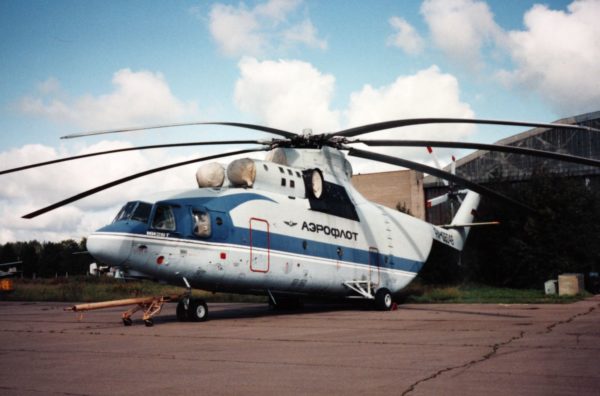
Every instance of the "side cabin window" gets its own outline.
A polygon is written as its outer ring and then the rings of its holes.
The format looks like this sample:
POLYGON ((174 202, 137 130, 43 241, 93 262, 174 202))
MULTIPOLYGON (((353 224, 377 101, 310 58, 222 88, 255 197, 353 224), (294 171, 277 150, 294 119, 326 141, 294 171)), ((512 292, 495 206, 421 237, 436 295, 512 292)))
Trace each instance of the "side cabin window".
POLYGON ((149 218, 152 207, 152 205, 148 203, 139 201, 132 201, 124 205, 118 213, 113 222, 122 221, 133 220, 138 221, 143 223, 147 223, 149 218))
POLYGON ((211 236, 211 224, 210 215, 206 212, 196 209, 192 209, 193 224, 194 222, 193 234, 198 237, 207 238, 211 236))
POLYGON ((161 230, 170 231, 176 231, 176 223, 175 218, 172 207, 168 205, 158 205, 156 209, 154 217, 152 221, 152 228, 161 230))

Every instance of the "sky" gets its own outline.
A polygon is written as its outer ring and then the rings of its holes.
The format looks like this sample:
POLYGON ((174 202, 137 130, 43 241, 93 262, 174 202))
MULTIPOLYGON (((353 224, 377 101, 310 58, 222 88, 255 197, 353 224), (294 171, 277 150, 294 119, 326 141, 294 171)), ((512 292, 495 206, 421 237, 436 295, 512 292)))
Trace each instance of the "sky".
MULTIPOLYGON (((421 117, 461 117, 548 122, 600 109, 600 0, 554 1, 504 0, 360 0, 160 1, 62 1, 3 0, 0 9, 0 169, 89 152, 151 144, 228 139, 272 138, 267 134, 221 127, 185 127, 71 139, 59 139, 66 134, 115 128, 196 121, 227 121, 256 123, 299 133, 309 127, 316 134, 386 120, 421 117)), ((111 220, 127 200, 148 199, 158 192, 195 187, 195 165, 179 168, 115 187, 29 221, 20 216, 111 180, 165 164, 247 147, 212 146, 204 148, 146 150, 93 158, 0 176, 0 243, 25 240, 56 241, 69 238, 80 239, 111 220)), ((439 125, 397 129, 367 136, 421 139, 461 140, 491 143, 527 128, 461 125, 439 125)), ((433 161, 425 149, 381 149, 386 153, 429 163, 433 161)), ((350 159, 356 174, 390 170, 388 166, 350 159)), ((437 150, 441 162, 468 153, 437 150)))

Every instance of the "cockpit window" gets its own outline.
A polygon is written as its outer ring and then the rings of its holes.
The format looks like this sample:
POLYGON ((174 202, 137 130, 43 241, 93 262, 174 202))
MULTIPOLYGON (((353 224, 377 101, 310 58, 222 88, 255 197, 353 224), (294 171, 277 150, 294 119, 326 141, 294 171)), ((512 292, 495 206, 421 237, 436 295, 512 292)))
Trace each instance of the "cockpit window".
POLYGON ((137 202, 127 202, 121 209, 113 221, 113 223, 119 221, 124 220, 128 220, 133 212, 137 204, 137 202))
POLYGON ((143 223, 147 223, 150 216, 151 208, 152 210, 152 205, 148 203, 143 202, 139 202, 132 215, 131 218, 133 220, 139 221, 143 223))
POLYGON ((147 223, 150 213, 152 205, 144 202, 134 201, 125 204, 118 213, 113 222, 130 220, 141 221, 139 222, 147 223))
POLYGON ((211 223, 209 214, 203 211, 198 210, 193 208, 192 213, 194 221, 194 227, 193 232, 196 236, 205 238, 210 237, 211 233, 211 223))
POLYGON ((152 223, 152 228, 157 229, 169 231, 175 231, 176 227, 175 217, 173 213, 172 207, 167 205, 159 205, 156 210, 152 223))

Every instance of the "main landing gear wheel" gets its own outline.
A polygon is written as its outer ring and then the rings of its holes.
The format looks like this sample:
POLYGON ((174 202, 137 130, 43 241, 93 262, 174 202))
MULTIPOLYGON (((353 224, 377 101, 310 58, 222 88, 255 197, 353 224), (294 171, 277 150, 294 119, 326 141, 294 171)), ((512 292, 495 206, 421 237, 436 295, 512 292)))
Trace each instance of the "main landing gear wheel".
POLYGON ((391 310, 393 303, 391 292, 387 289, 383 288, 377 291, 375 295, 375 309, 382 311, 387 311, 391 310))

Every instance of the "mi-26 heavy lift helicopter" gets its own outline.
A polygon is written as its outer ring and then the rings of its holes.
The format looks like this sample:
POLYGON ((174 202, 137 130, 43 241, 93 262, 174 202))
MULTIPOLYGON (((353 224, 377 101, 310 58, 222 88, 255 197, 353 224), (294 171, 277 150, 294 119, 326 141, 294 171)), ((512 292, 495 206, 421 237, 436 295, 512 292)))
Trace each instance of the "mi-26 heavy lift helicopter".
MULTIPOLYGON (((254 145, 258 147, 207 156, 156 168, 107 183, 23 216, 29 219, 114 186, 146 175, 197 162, 205 162, 196 173, 199 188, 171 195, 156 201, 139 200, 126 203, 111 223, 91 234, 87 240, 87 249, 92 256, 106 265, 117 268, 126 276, 150 279, 187 288, 188 292, 180 296, 163 296, 77 306, 74 311, 131 304, 136 306, 123 315, 123 322, 130 325, 133 312, 143 308, 145 324, 152 325, 152 317, 159 312, 164 302, 177 301, 177 319, 203 322, 208 316, 206 302, 190 297, 193 288, 216 292, 266 295, 274 307, 308 296, 355 298, 371 300, 378 310, 391 310, 393 297, 413 279, 426 262, 434 242, 462 251, 471 226, 475 226, 474 216, 482 194, 527 210, 534 210, 523 204, 450 172, 404 159, 360 149, 356 145, 395 147, 404 146, 480 149, 536 156, 594 166, 600 166, 600 160, 527 148, 490 144, 413 140, 370 140, 356 138, 368 133, 412 125, 462 123, 558 128, 599 133, 597 129, 579 125, 448 118, 423 118, 389 121, 324 134, 296 133, 257 125, 227 122, 200 122, 94 132, 65 136, 66 138, 188 125, 218 125, 245 128, 278 135, 270 140, 234 140, 165 144, 98 152, 5 170, 2 174, 60 162, 125 151, 169 147, 212 145, 254 145), (430 174, 467 189, 456 214, 449 225, 438 226, 368 201, 351 185, 352 168, 343 151, 349 156, 391 164, 430 174), (229 156, 261 152, 268 152, 265 160, 243 158, 234 160, 226 167, 210 161, 229 156)), ((446 195, 432 203, 445 200, 446 195)))

